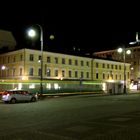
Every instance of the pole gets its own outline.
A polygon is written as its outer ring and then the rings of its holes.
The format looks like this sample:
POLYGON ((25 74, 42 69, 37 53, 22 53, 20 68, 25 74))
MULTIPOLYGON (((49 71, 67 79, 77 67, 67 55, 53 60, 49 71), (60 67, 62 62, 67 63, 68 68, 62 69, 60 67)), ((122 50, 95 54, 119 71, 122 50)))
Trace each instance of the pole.
MULTIPOLYGON (((39 27, 40 31, 40 38, 41 52, 41 65, 40 78, 40 95, 42 95, 43 91, 43 87, 42 83, 43 79, 43 29, 41 25, 37 24, 34 24, 39 27)), ((35 36, 35 32, 32 28, 28 33, 30 37, 34 37, 35 36)))
POLYGON ((41 50, 41 69, 40 82, 40 93, 42 96, 43 92, 43 87, 42 83, 43 79, 43 31, 42 27, 38 24, 37 25, 39 26, 40 30, 40 36, 41 50))
POLYGON ((136 42, 140 41, 139 40, 138 36, 138 32, 136 32, 136 42))
POLYGON ((126 51, 124 46, 123 56, 124 58, 124 91, 123 91, 125 95, 126 93, 126 67, 125 63, 126 59, 125 61, 126 57, 126 51))

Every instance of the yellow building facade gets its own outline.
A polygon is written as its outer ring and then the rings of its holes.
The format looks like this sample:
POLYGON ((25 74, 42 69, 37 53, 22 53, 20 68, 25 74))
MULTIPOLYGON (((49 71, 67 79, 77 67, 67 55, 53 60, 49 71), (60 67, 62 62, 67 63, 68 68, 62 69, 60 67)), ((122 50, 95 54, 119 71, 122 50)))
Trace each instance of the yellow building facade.
MULTIPOLYGON (((107 60, 101 59, 93 59, 93 70, 94 72, 93 79, 97 79, 105 81, 109 80, 108 81, 112 80, 117 81, 124 80, 124 63, 122 63, 114 61, 107 60)), ((126 80, 129 81, 130 81, 130 64, 126 63, 125 62, 126 68, 126 80)))
MULTIPOLYGON (((44 50, 43 55, 43 79, 78 79, 82 77, 84 79, 90 80, 91 78, 91 58, 80 57, 76 56, 62 54, 58 53, 46 52, 44 50)), ((11 78, 24 80, 33 79, 39 79, 40 77, 41 62, 40 64, 41 56, 41 52, 37 50, 25 49, 15 51, 2 54, 0 56, 0 60, 1 70, 0 72, 1 78, 11 78), (1 66, 5 66, 4 70, 1 66)))
MULTIPOLYGON (((43 80, 69 80, 69 81, 73 80, 92 81, 96 81, 101 84, 110 83, 110 82, 123 84, 124 78, 124 63, 120 62, 102 59, 96 59, 92 58, 69 55, 51 52, 44 51, 43 54, 43 80)), ((28 81, 33 80, 40 80, 41 72, 41 63, 40 63, 42 55, 41 56, 41 51, 37 50, 29 49, 24 48, 26 49, 22 49, 10 52, 5 53, 0 55, 0 77, 1 81, 8 80, 28 81)), ((130 79, 130 64, 127 63, 125 64, 126 68, 126 82, 127 88, 129 87, 130 79)), ((107 84, 105 90, 108 90, 107 84)))

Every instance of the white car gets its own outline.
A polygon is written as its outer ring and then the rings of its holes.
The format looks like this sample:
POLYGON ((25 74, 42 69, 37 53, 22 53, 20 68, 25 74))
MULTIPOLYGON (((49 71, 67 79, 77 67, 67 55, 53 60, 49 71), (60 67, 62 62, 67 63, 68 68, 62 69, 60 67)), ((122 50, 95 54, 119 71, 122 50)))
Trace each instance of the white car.
POLYGON ((38 100, 38 95, 36 94, 29 93, 28 91, 24 90, 7 90, 9 91, 5 91, 2 95, 2 101, 7 102, 13 103, 27 101, 34 102, 38 100))

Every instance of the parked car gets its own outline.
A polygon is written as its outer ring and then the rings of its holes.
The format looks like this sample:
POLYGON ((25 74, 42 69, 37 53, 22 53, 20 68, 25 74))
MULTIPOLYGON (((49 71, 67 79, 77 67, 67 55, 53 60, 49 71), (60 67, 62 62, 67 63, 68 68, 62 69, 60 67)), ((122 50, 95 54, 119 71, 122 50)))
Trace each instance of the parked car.
POLYGON ((0 95, 2 95, 4 92, 5 91, 0 91, 0 95))
POLYGON ((7 102, 13 103, 27 101, 34 102, 38 100, 38 95, 36 94, 29 93, 28 91, 24 90, 9 90, 5 91, 2 95, 2 101, 7 102))

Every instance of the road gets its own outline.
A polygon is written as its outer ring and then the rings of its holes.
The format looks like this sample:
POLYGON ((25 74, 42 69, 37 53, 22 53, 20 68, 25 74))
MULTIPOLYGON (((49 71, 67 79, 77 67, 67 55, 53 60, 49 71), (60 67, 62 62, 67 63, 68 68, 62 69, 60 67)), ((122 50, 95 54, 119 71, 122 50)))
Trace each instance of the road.
POLYGON ((51 140, 114 140, 139 140, 140 138, 140 94, 134 94, 132 95, 123 95, 105 96, 83 95, 71 96, 65 97, 47 98, 34 103, 26 103, 8 104, 0 103, 0 140, 4 139, 5 140, 51 140))

